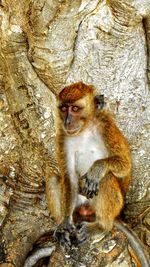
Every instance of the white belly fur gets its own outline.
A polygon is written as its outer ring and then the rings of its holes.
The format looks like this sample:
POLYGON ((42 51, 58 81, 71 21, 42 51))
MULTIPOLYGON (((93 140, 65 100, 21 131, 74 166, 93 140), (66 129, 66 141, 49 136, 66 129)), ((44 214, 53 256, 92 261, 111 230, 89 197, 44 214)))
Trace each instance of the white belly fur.
POLYGON ((73 184, 78 184, 78 178, 84 175, 89 169, 96 160, 101 159, 108 157, 108 152, 105 145, 102 137, 95 126, 94 127, 90 127, 85 130, 84 132, 77 136, 69 137, 66 138, 65 143, 66 158, 68 173, 73 184))

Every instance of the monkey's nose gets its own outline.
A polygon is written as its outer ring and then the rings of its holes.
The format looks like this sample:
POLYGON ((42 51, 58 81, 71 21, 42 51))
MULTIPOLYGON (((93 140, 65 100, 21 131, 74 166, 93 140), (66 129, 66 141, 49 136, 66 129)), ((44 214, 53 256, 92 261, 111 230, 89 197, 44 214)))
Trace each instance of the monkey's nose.
POLYGON ((65 120, 65 126, 70 125, 71 124, 72 116, 69 112, 65 120))

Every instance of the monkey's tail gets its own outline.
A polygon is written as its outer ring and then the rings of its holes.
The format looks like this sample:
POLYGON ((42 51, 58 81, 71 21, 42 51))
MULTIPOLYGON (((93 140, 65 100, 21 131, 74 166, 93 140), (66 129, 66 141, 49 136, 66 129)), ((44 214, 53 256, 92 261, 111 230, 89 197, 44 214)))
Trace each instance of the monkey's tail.
POLYGON ((114 226, 115 226, 125 234, 128 239, 129 242, 132 248, 135 252, 136 256, 139 261, 141 265, 141 267, 150 267, 150 260, 141 242, 138 237, 134 234, 134 232, 127 227, 127 225, 120 221, 116 220, 115 219, 114 226))

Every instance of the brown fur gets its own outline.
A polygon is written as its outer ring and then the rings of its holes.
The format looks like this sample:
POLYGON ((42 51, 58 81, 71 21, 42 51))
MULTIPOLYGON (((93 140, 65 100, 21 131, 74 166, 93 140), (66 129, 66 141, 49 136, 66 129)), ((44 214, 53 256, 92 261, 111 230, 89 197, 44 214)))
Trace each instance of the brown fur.
POLYGON ((110 172, 104 177, 100 183, 98 196, 95 197, 92 202, 92 206, 96 213, 96 222, 98 222, 99 223, 98 228, 106 230, 111 230, 113 226, 114 219, 119 215, 121 210, 123 206, 123 196, 118 182, 115 176, 110 172))
MULTIPOLYGON (((88 115, 88 119, 86 116, 86 126, 91 121, 95 122, 104 139, 104 141, 109 151, 109 157, 100 161, 104 163, 106 176, 101 180, 99 190, 98 196, 95 196, 92 200, 92 206, 96 213, 96 224, 105 229, 110 230, 112 227, 114 219, 118 216, 123 206, 123 198, 128 188, 131 177, 130 175, 131 171, 131 158, 129 146, 127 141, 116 125, 110 114, 105 111, 95 111, 93 116, 93 107, 92 110, 92 117, 88 115)), ((46 183, 49 207, 51 213, 54 217, 57 223, 62 222, 69 214, 73 213, 71 201, 72 195, 77 193, 77 189, 73 188, 67 173, 66 173, 64 149, 64 139, 66 135, 62 128, 62 123, 60 120, 59 132, 58 130, 57 141, 58 159, 60 170, 60 175, 56 178, 55 189, 51 177, 54 175, 47 172, 46 183), (56 195, 57 199, 53 198, 55 197, 54 190, 58 192, 56 195), (60 210, 55 209, 59 206, 60 210), (60 205, 57 204, 59 201, 60 205)), ((59 101, 70 101, 77 100, 84 97, 86 95, 93 92, 93 87, 91 87, 79 82, 67 87, 65 87, 59 95, 59 101)), ((84 131, 83 127, 82 131, 84 131)))
MULTIPOLYGON (((128 189, 131 178, 131 156, 128 142, 116 125, 111 115, 103 110, 99 110, 94 106, 93 87, 84 84, 80 82, 65 88, 59 95, 59 113, 58 117, 59 121, 56 141, 57 159, 59 171, 47 165, 46 174, 46 190, 49 209, 57 224, 59 224, 58 229, 58 236, 67 234, 67 240, 72 233, 69 225, 78 222, 77 212, 80 216, 82 221, 86 216, 86 230, 90 233, 96 232, 100 230, 112 230, 113 224, 125 233, 139 258, 139 262, 145 267, 149 267, 149 261, 140 243, 123 224, 115 220, 120 213, 123 206, 124 196, 128 189), (96 151, 94 155, 98 158, 100 154, 100 159, 96 160, 88 170, 88 165, 84 165, 87 171, 86 178, 92 177, 93 181, 99 182, 99 186, 98 195, 92 196, 92 199, 86 204, 76 208, 76 197, 79 193, 78 182, 82 181, 82 175, 80 178, 80 164, 79 167, 79 181, 77 173, 78 169, 76 165, 72 166, 72 162, 69 158, 67 163, 66 158, 67 151, 71 152, 72 159, 74 164, 76 150, 70 150, 70 142, 65 148, 64 140, 73 136, 72 140, 83 141, 87 142, 81 148, 86 150, 84 152, 94 152, 99 140, 101 145, 100 150, 102 154, 96 151), (90 139, 92 146, 87 149, 90 139), (105 152, 105 147, 107 148, 108 156, 105 152), (105 145, 103 149, 103 140, 105 145), (97 134, 93 137, 93 133, 97 134), (74 221, 71 220, 73 216, 74 221), (74 171, 75 166, 76 172, 74 171)), ((61 236, 60 242, 66 243, 66 236, 61 236)), ((81 241, 78 230, 75 226, 78 241, 81 241)), ((91 153, 83 156, 87 159, 86 155, 92 155, 91 153)), ((88 196, 87 192, 83 190, 86 196, 88 196)), ((78 145, 75 141, 74 146, 78 145)), ((79 145, 77 150, 80 152, 79 145)), ((89 183, 86 189, 89 189, 89 183)), ((94 190, 92 193, 96 194, 94 190)))
POLYGON ((65 87, 59 94, 59 101, 66 102, 73 102, 78 100, 82 98, 86 95, 90 93, 91 94, 93 94, 94 90, 94 87, 86 85, 85 84, 81 82, 76 82, 78 83, 75 83, 71 85, 65 87))
POLYGON ((100 131, 101 131, 104 138, 105 144, 106 142, 110 155, 112 156, 104 160, 107 165, 108 170, 116 174, 117 179, 122 192, 125 194, 127 192, 128 188, 131 178, 131 154, 130 150, 129 145, 126 138, 123 135, 116 125, 112 117, 108 112, 104 111, 100 111, 97 117, 100 123, 100 131), (120 177, 124 177, 123 179, 120 177))

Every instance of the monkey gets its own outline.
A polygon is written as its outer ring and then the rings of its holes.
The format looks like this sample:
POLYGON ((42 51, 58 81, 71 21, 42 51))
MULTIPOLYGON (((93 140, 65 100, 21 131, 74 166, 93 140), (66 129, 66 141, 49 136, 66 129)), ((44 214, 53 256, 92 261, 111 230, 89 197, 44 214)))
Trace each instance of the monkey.
POLYGON ((104 95, 102 94, 100 95, 95 95, 94 97, 94 101, 96 110, 103 109, 106 105, 106 103, 104 99, 104 95))
POLYGON ((50 212, 58 226, 55 232, 55 236, 62 245, 69 246, 74 242, 76 244, 83 244, 91 234, 98 231, 111 231, 114 225, 115 225, 127 235, 131 244, 140 254, 142 266, 149 266, 147 257, 143 251, 141 246, 131 235, 126 227, 117 220, 123 207, 125 195, 128 189, 131 179, 131 154, 128 142, 116 124, 111 114, 103 108, 105 99, 101 98, 103 104, 99 104, 99 98, 95 95, 96 90, 93 86, 84 84, 83 82, 78 82, 65 87, 58 95, 58 127, 56 139, 56 146, 59 168, 59 172, 48 169, 46 176, 46 190, 49 208, 50 212), (73 220, 73 212, 78 206, 82 216, 82 210, 88 213, 90 209, 84 210, 84 205, 92 208, 96 218, 94 222, 87 222, 75 224, 73 220))

